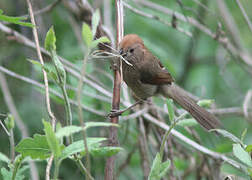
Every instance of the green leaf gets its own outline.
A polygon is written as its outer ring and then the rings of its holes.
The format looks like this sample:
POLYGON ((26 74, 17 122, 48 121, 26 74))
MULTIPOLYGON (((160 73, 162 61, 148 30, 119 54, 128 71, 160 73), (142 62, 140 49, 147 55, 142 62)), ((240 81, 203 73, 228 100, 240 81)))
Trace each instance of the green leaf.
POLYGON ((8 163, 10 163, 10 159, 4 154, 0 152, 0 163, 2 161, 8 163))
MULTIPOLYGON (((39 62, 35 60, 29 59, 27 59, 28 61, 37 66, 41 68, 43 68, 43 65, 39 62)), ((49 72, 48 68, 47 70, 46 68, 45 71, 49 72)))
POLYGON ((162 163, 161 160, 160 154, 158 153, 157 153, 152 165, 148 179, 149 180, 160 180, 167 172, 170 166, 170 161, 169 159, 166 161, 162 163))
POLYGON ((44 66, 39 62, 35 60, 30 59, 26 59, 36 66, 42 68, 40 69, 44 69, 48 74, 50 78, 54 80, 54 81, 58 83, 58 78, 56 72, 55 72, 50 68, 48 67, 51 67, 47 65, 49 64, 45 64, 44 66))
POLYGON ((245 128, 242 133, 241 136, 241 141, 243 142, 247 132, 247 128, 245 128))
MULTIPOLYGON (((12 171, 9 171, 3 167, 2 169, 1 167, 1 173, 3 177, 3 180, 12 180, 12 173, 13 175, 12 171)), ((15 179, 16 180, 21 180, 25 179, 25 176, 21 174, 28 169, 28 166, 23 166, 25 167, 20 168, 17 173, 15 179)))
POLYGON ((3 12, 4 11, 0 9, 0 16, 3 12))
POLYGON ((195 119, 191 118, 187 119, 185 119, 178 121, 176 125, 178 125, 184 127, 189 127, 198 125, 198 123, 195 119))
POLYGON ((84 43, 88 46, 86 47, 90 47, 93 40, 93 37, 92 32, 89 26, 85 23, 83 23, 82 30, 82 37, 84 41, 84 43))
POLYGON ((248 172, 251 179, 252 177, 252 169, 248 169, 248 172))
POLYGON ((57 81, 55 81, 61 85, 65 85, 66 81, 66 74, 63 64, 61 62, 58 58, 58 55, 57 57, 56 51, 52 50, 54 51, 51 51, 51 55, 53 62, 55 66, 56 71, 58 76, 57 77, 57 81))
POLYGON ((252 167, 252 161, 250 156, 248 152, 247 152, 242 148, 240 144, 233 144, 233 152, 236 157, 242 162, 247 165, 247 166, 252 167))
POLYGON ((160 174, 161 158, 159 153, 157 153, 155 158, 152 164, 152 165, 148 179, 149 180, 159 180, 160 178, 159 174, 160 176, 160 174))
POLYGON ((31 59, 26 59, 29 61, 33 64, 41 68, 47 72, 48 76, 58 84, 60 84, 64 85, 66 80, 66 74, 64 68, 62 64, 59 60, 57 55, 55 51, 51 51, 51 54, 50 52, 54 65, 53 69, 51 65, 47 63, 43 65, 39 62, 31 59))
MULTIPOLYGON (((59 122, 57 122, 56 127, 56 132, 58 132, 62 127, 61 123, 59 122)), ((57 135, 56 134, 56 136, 57 136, 57 135)))
POLYGON ((174 121, 175 114, 174 113, 173 104, 173 100, 169 99, 167 99, 167 106, 169 118, 171 122, 174 121))
POLYGON ((53 27, 51 27, 47 33, 46 36, 44 46, 47 51, 55 51, 56 49, 56 38, 55 33, 53 27))
POLYGON ((120 147, 114 147, 108 146, 106 147, 102 147, 92 148, 90 151, 91 155, 93 155, 95 157, 99 156, 102 157, 108 157, 112 156, 116 154, 122 150, 124 149, 120 147))
POLYGON ((56 136, 57 138, 61 138, 65 136, 67 137, 71 135, 72 134, 79 132, 83 129, 82 127, 71 125, 73 126, 66 126, 60 129, 56 132, 56 136))
POLYGON ((249 153, 251 153, 252 151, 252 144, 251 144, 247 146, 246 146, 245 150, 249 153))
POLYGON ((197 104, 202 107, 209 108, 212 104, 214 101, 213 99, 205 99, 198 101, 197 104))
MULTIPOLYGON (((79 140, 79 141, 74 142, 68 146, 62 151, 62 156, 61 154, 60 160, 67 159, 65 158, 70 158, 70 156, 74 154, 79 153, 85 150, 83 140, 79 140)), ((91 148, 99 147, 101 142, 106 140, 106 138, 87 138, 87 145, 90 151, 91 148)))
POLYGON ((222 136, 226 137, 232 141, 236 143, 238 143, 244 146, 243 142, 237 137, 231 133, 225 130, 221 129, 211 129, 210 132, 215 131, 222 135, 222 136))
MULTIPOLYGON (((66 126, 60 129, 56 132, 56 136, 57 138, 61 138, 65 136, 67 137, 71 135, 72 134, 80 132, 80 131, 84 129, 83 128, 79 126, 76 126, 72 125, 70 126, 66 126)), ((85 130, 89 129, 87 128, 96 127, 104 127, 115 126, 119 127, 119 125, 114 123, 104 122, 89 122, 85 123, 84 131, 85 130)))
POLYGON ((44 135, 35 134, 33 137, 34 138, 26 138, 21 141, 16 147, 15 150, 23 155, 24 157, 29 156, 33 159, 42 159, 40 160, 47 159, 49 156, 50 158, 50 151, 51 153, 49 146, 47 142, 46 136, 44 135))
POLYGON ((1 172, 3 179, 4 180, 11 180, 12 178, 12 172, 8 171, 7 169, 3 167, 2 169, 1 167, 1 172))
POLYGON ((95 37, 98 25, 99 25, 100 19, 100 11, 98 9, 94 12, 96 13, 93 13, 92 20, 92 33, 93 37, 95 37))
POLYGON ((103 36, 104 37, 100 37, 99 39, 94 40, 91 44, 91 48, 93 48, 98 47, 96 46, 100 43, 109 43, 110 41, 107 37, 103 36))
POLYGON ((29 170, 30 166, 29 168, 29 165, 26 165, 18 169, 16 176, 16 178, 14 178, 20 180, 25 179, 25 176, 22 174, 26 174, 24 173, 29 170))
POLYGON ((160 178, 161 178, 165 176, 170 166, 170 161, 168 158, 168 160, 162 163, 160 167, 160 176, 159 174, 160 178))
POLYGON ((121 127, 119 125, 115 123, 103 122, 89 122, 85 123, 85 130, 92 127, 108 127, 112 126, 121 127))
POLYGON ((20 25, 24 26, 31 27, 31 28, 35 26, 31 23, 29 23, 21 21, 21 20, 25 20, 28 18, 24 17, 17 17, 7 16, 2 14, 3 12, 1 9, 0 16, 0 21, 5 21, 11 23, 20 25))
POLYGON ((55 133, 53 131, 52 127, 50 123, 45 121, 46 120, 43 120, 45 135, 46 133, 46 138, 49 146, 54 155, 55 158, 58 158, 61 154, 61 149, 58 139, 56 137, 55 133))

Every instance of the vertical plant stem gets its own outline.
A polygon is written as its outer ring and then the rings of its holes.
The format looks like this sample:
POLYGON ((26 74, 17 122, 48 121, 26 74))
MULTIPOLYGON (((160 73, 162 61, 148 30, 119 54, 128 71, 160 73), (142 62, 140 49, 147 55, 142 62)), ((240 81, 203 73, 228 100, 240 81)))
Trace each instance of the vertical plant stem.
MULTIPOLYGON (((85 125, 84 122, 82 108, 82 102, 81 104, 82 99, 82 95, 83 79, 84 75, 85 77, 86 62, 88 58, 90 51, 91 50, 87 50, 87 51, 84 58, 83 63, 81 70, 81 75, 79 79, 78 87, 77 92, 78 112, 80 124, 83 128, 84 129, 85 125)), ((86 177, 87 180, 90 180, 89 176, 87 174, 90 174, 90 166, 91 168, 90 162, 90 158, 87 143, 86 131, 84 130, 82 132, 83 136, 84 144, 84 146, 86 153, 86 164, 87 170, 86 177)))
POLYGON ((91 180, 95 180, 94 179, 88 171, 87 173, 87 170, 81 161, 77 156, 75 159, 77 164, 79 168, 83 174, 88 176, 91 180))
MULTIPOLYGON (((32 8, 32 6, 30 0, 26 0, 26 1, 28 5, 29 13, 31 20, 32 24, 34 25, 33 30, 33 34, 36 46, 37 54, 41 64, 44 65, 44 61, 42 56, 39 43, 38 32, 37 32, 35 20, 34 15, 32 8)), ((45 70, 43 69, 42 69, 44 80, 45 88, 46 100, 47 110, 50 117, 53 129, 55 130, 56 119, 54 115, 51 110, 50 99, 49 92, 49 88, 47 74, 45 70)))
POLYGON ((17 159, 14 165, 13 173, 12 176, 12 180, 15 180, 16 179, 16 175, 18 170, 19 169, 24 158, 24 157, 20 155, 17 159))
POLYGON ((55 164, 54 171, 54 180, 58 180, 58 176, 60 163, 58 159, 55 158, 54 161, 54 166, 55 164))
MULTIPOLYGON (((121 81, 121 77, 119 69, 120 65, 120 61, 114 61, 112 66, 114 66, 114 83, 113 90, 112 105, 112 109, 117 110, 119 109, 120 101, 120 95, 121 81)), ((121 0, 115 0, 116 12, 117 33, 116 46, 117 48, 123 36, 123 5, 121 0)), ((105 175, 105 180, 113 180, 114 178, 115 173, 114 172, 115 156, 111 156, 106 160, 105 175)), ((116 127, 112 127, 110 128, 109 141, 109 145, 112 146, 117 146, 118 144, 117 129, 116 127)), ((118 116, 117 116, 110 119, 110 122, 114 123, 118 123, 118 116)))
MULTIPOLYGON (((55 62, 55 60, 53 60, 53 63, 57 73, 58 79, 60 81, 58 85, 60 86, 64 99, 64 103, 66 114, 66 122, 67 126, 72 125, 72 115, 71 108, 69 100, 66 89, 65 85, 65 81, 60 74, 60 73, 57 66, 55 62)), ((54 59, 52 58, 57 58, 57 54, 55 50, 52 50, 50 53, 51 58, 54 59)), ((71 134, 69 140, 70 144, 71 144, 73 139, 71 134)))
MULTIPOLYGON (((64 98, 64 102, 66 114, 66 122, 67 126, 72 125, 72 115, 71 108, 68 95, 67 94, 67 93, 64 80, 62 78, 59 73, 58 67, 56 65, 54 60, 53 62, 58 76, 59 82, 60 80, 59 85, 60 87, 64 98)), ((78 159, 77 155, 74 155, 74 158, 76 162, 78 167, 80 170, 84 175, 88 175, 90 179, 93 179, 89 172, 88 173, 85 167, 82 163, 81 160, 78 159)), ((56 57, 57 55, 55 51, 53 51, 50 53, 52 58, 56 57)), ((69 142, 71 145, 73 141, 73 137, 71 133, 69 140, 69 142)), ((55 165, 58 165, 59 167, 60 163, 59 163, 55 165)), ((56 167, 54 168, 60 168, 58 167, 54 166, 56 167)), ((59 172, 55 172, 56 174, 59 172)))
POLYGON ((173 121, 173 122, 169 128, 168 132, 167 130, 162 140, 162 142, 160 148, 160 156, 162 162, 164 150, 165 144, 171 131, 175 126, 176 125, 176 121, 173 121))
POLYGON ((10 129, 10 134, 9 138, 10 144, 10 156, 11 162, 14 162, 15 156, 15 145, 14 138, 13 129, 10 129))
POLYGON ((71 108, 69 100, 67 93, 66 88, 65 86, 61 86, 61 89, 63 94, 66 113, 67 120, 66 122, 67 126, 72 125, 72 115, 71 108))
MULTIPOLYGON (((44 65, 44 61, 42 56, 39 43, 38 32, 37 32, 35 20, 34 15, 32 8, 31 2, 30 0, 26 0, 28 7, 29 13, 31 20, 32 24, 34 25, 33 30, 33 34, 36 46, 37 54, 41 64, 44 65)), ((55 130, 56 123, 56 119, 53 113, 52 112, 50 102, 49 88, 47 74, 45 70, 43 68, 42 70, 44 79, 46 99, 46 104, 48 113, 51 120, 51 125, 52 123, 53 130, 55 130)), ((50 168, 48 172, 47 170, 46 173, 46 177, 49 177, 50 179, 50 174, 47 174, 48 173, 50 173, 50 168)), ((51 167, 51 166, 49 163, 47 166, 47 169, 51 167)), ((53 156, 52 157, 53 159, 53 156)))
POLYGON ((162 140, 160 148, 160 157, 162 161, 163 157, 163 156, 165 144, 167 140, 169 135, 174 127, 175 127, 177 122, 184 118, 184 117, 189 113, 185 112, 184 113, 179 116, 179 117, 172 121, 171 127, 170 125, 169 128, 166 132, 162 140))
POLYGON ((148 176, 150 172, 150 166, 149 155, 149 151, 148 147, 147 140, 143 119, 144 118, 140 117, 138 119, 138 129, 139 133, 138 138, 138 145, 140 156, 142 169, 143 175, 145 180, 148 179, 148 176))
MULTIPOLYGON (((0 84, 4 98, 6 104, 11 114, 14 116, 15 122, 17 125, 17 127, 21 133, 22 139, 28 137, 28 130, 26 125, 21 118, 18 112, 12 96, 10 90, 8 86, 7 80, 2 72, 0 72, 0 84)), ((29 162, 31 177, 31 179, 36 180, 40 179, 39 178, 38 175, 38 171, 35 163, 31 161, 29 162)), ((1 124, 1 120, 0 122, 1 124)))
POLYGON ((46 171, 46 180, 50 180, 50 171, 54 157, 53 154, 52 154, 49 159, 47 164, 46 171))

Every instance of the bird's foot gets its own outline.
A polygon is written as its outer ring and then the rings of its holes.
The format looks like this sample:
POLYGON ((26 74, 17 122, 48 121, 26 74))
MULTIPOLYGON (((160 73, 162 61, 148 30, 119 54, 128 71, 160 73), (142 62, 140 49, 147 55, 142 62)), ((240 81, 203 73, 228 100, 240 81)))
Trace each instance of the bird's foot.
POLYGON ((115 117, 122 115, 123 112, 125 112, 125 110, 119 110, 113 109, 109 112, 111 113, 108 113, 106 117, 112 118, 115 117))

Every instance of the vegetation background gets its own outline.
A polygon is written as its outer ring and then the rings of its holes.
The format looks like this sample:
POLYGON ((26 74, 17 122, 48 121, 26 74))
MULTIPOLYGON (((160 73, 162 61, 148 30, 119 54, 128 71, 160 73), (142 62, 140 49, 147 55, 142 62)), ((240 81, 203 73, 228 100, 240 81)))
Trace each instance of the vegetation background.
MULTIPOLYGON (((157 0, 153 1, 141 0, 127 0, 124 9, 124 26, 125 34, 134 33, 139 35, 144 41, 146 45, 162 62, 171 73, 179 85, 201 99, 213 99, 214 103, 211 107, 223 124, 226 130, 240 138, 245 129, 248 130, 243 140, 244 146, 252 144, 252 115, 246 111, 251 111, 252 69, 252 30, 250 26, 252 17, 252 1, 246 0, 229 1, 225 0, 177 0, 169 1, 157 0), (212 32, 211 36, 192 22, 192 18, 212 32), (172 14, 167 15, 167 9, 171 10, 172 14), (244 11, 248 17, 248 22, 245 18, 244 11), (234 49, 229 48, 230 43, 234 49), (183 15, 184 21, 180 20, 183 15), (244 10, 240 7, 240 2, 244 10), (188 31, 192 36, 188 36, 188 31)), ((41 13, 35 14, 40 43, 42 47, 46 34, 50 27, 54 27, 57 40, 57 54, 73 64, 78 69, 81 65, 87 49, 81 38, 81 29, 85 12, 78 12, 70 5, 77 4, 77 0, 37 0, 32 2, 34 12, 45 10, 41 13), (42 9, 49 6, 50 9, 42 9)), ((141 147, 141 141, 145 140, 141 131, 141 118, 137 118, 119 121, 121 126, 118 131, 118 139, 123 150, 116 155, 115 170, 118 179, 146 179, 146 169, 143 162, 150 168, 161 143, 163 131, 151 122, 144 134, 147 138, 146 150, 141 147)), ((49 120, 45 102, 45 94, 43 89, 19 79, 1 70, 0 77, 0 114, 10 113, 23 122, 27 130, 28 136, 32 137, 35 133, 44 135, 42 119, 49 120), (4 87, 8 87, 8 92, 14 103, 13 107, 17 112, 19 117, 11 111, 4 87)), ((224 178, 230 175, 240 179, 250 179, 249 175, 244 172, 233 167, 228 163, 223 162, 201 152, 190 146, 181 140, 171 135, 165 153, 165 158, 169 158, 172 163, 164 179, 215 179, 213 173, 218 173, 219 177, 224 178)), ((25 46, 23 41, 17 38, 15 34, 9 33, 4 30, 6 26, 33 41, 32 28, 9 23, 0 20, 0 66, 25 77, 43 83, 43 75, 41 69, 31 63, 26 59, 37 59, 36 49, 25 46)), ((175 129, 204 147, 223 154, 242 164, 241 160, 233 155, 233 142, 223 137, 216 137, 213 133, 205 132, 198 124, 188 128, 186 124, 184 127, 176 126, 175 129)), ((85 122, 94 121, 102 122, 109 121, 105 116, 111 109, 112 96, 107 96, 84 82, 82 104, 91 109, 83 111, 85 122)), ((98 85, 111 94, 113 90, 113 73, 108 59, 95 59, 89 58, 86 65, 87 79, 98 85)), ((116 15, 115 2, 108 0, 93 0, 88 3, 94 9, 100 9, 102 22, 115 40, 116 37, 116 15)), ((4 15, 19 17, 28 14, 27 4, 22 0, 1 0, 0 7, 4 15)), ((67 159, 60 164, 59 179, 79 179, 83 177, 73 160, 67 159)), ((104 179, 106 157, 91 156, 91 173, 95 179, 104 179)), ((66 117, 63 100, 51 93, 51 102, 52 110, 58 120, 62 125, 66 125, 66 117)), ((76 102, 76 89, 79 81, 67 71, 67 91, 70 99, 76 102)), ((9 139, 2 127, 0 133, 0 152, 10 157, 9 139)), ((108 137, 109 128, 92 128, 87 131, 87 137, 108 137)), ((39 179, 44 179, 47 161, 37 161, 36 163, 39 179)), ((153 103, 161 109, 165 109, 166 100, 156 96, 153 103)), ((14 130, 15 146, 22 138, 22 134, 16 123, 14 130)), ((76 106, 72 105, 73 125, 79 125, 79 119, 76 106)), ((49 78, 49 87, 60 93, 60 88, 49 78)), ((160 113, 163 118, 169 125, 168 114, 160 113)), ((6 163, 0 161, 0 167, 7 167, 6 163)), ((25 170, 25 176, 29 178, 29 170, 25 170)), ((246 166, 246 170, 251 173, 251 167, 246 166)), ((122 101, 127 101, 126 97, 122 94, 122 101)), ((50 63, 50 58, 45 58, 45 62, 50 63)), ((77 134, 75 138, 81 138, 81 134, 77 134)), ((121 103, 121 109, 126 106, 121 103)), ((131 104, 135 101, 131 99, 131 104)))

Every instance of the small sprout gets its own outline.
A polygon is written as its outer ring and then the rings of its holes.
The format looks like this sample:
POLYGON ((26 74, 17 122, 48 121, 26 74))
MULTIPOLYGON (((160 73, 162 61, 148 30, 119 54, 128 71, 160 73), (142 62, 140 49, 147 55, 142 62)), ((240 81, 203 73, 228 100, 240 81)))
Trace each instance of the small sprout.
POLYGON ((8 115, 5 119, 4 121, 6 126, 9 131, 14 128, 15 124, 14 118, 13 115, 9 114, 8 115))

